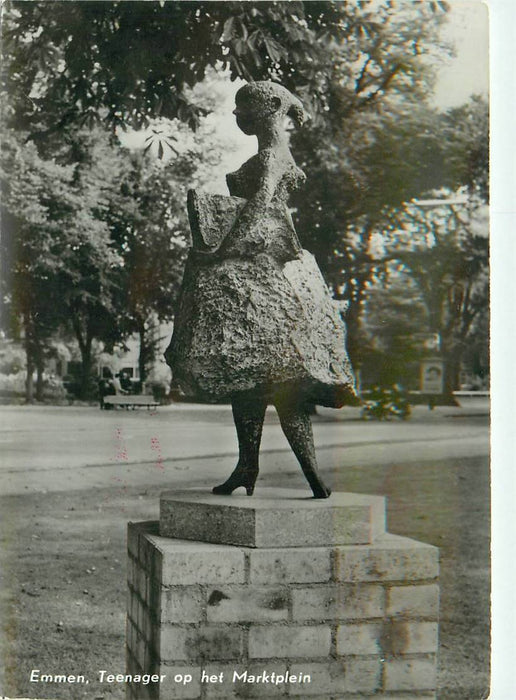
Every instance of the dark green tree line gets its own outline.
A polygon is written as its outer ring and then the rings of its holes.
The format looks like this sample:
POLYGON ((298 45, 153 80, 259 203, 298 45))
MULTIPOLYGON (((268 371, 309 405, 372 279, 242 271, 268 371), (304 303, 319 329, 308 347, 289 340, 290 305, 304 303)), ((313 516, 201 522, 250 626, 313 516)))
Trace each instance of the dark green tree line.
POLYGON ((110 317, 114 272, 120 264, 120 259, 110 244, 109 228, 98 214, 99 203, 102 199, 99 181, 81 181, 76 178, 76 167, 40 157, 33 144, 21 143, 12 132, 4 135, 1 158, 2 210, 2 247, 4 270, 2 289, 4 323, 21 324, 27 355, 27 397, 32 398, 32 370, 38 370, 38 399, 41 394, 44 361, 52 333, 67 319, 76 335, 83 358, 84 380, 89 376, 92 340, 99 335, 101 325, 105 333, 113 330, 110 317))

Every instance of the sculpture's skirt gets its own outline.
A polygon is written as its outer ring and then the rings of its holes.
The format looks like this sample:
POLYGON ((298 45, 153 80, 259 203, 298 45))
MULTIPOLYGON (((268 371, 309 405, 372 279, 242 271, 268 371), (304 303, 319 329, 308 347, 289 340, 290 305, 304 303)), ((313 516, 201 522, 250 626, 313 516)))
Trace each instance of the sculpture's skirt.
POLYGON ((345 328, 335 303, 332 299, 313 256, 305 250, 299 257, 282 265, 264 253, 251 260, 231 259, 200 265, 192 254, 186 266, 178 312, 175 319, 172 341, 165 355, 173 373, 174 380, 189 397, 213 402, 229 400, 242 392, 254 391, 269 397, 282 388, 298 392, 301 397, 313 403, 335 407, 356 403, 353 375, 345 347, 345 328))

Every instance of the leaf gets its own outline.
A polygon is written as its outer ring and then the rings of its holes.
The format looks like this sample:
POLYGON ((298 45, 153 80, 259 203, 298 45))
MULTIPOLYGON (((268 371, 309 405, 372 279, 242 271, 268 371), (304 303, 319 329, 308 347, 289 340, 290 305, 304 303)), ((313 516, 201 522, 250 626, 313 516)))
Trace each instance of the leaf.
POLYGON ((243 22, 239 18, 238 24, 240 31, 241 36, 243 40, 243 41, 247 41, 248 39, 249 34, 247 28, 243 22))
POLYGON ((175 147, 167 140, 165 140, 166 145, 170 148, 170 150, 179 155, 179 153, 175 147))
POLYGON ((280 62, 283 57, 287 55, 283 47, 276 41, 270 37, 264 37, 263 41, 267 51, 271 59, 276 63, 280 62))
POLYGON ((221 41, 226 42, 230 41, 235 35, 235 17, 232 16, 226 20, 224 24, 223 31, 221 37, 221 41))

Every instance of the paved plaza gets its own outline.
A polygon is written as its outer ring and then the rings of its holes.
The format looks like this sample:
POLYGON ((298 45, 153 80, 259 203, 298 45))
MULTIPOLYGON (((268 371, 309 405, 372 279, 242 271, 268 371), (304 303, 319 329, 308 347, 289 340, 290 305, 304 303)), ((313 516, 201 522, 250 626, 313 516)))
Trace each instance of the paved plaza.
MULTIPOLYGON (((92 406, 53 407, 47 406, 0 407, 0 481, 4 495, 77 490, 118 485, 169 487, 210 483, 225 478, 234 466, 238 448, 230 407, 175 404, 150 411, 143 409, 102 411, 92 406)), ((486 408, 437 407, 433 411, 419 405, 409 421, 371 422, 361 421, 358 409, 335 410, 319 408, 314 420, 314 431, 320 466, 331 482, 332 476, 350 467, 437 460, 488 455, 489 429, 486 408)), ((266 485, 267 475, 281 471, 295 476, 293 486, 305 487, 304 480, 281 430, 274 409, 269 409, 262 439, 260 484, 266 485)))

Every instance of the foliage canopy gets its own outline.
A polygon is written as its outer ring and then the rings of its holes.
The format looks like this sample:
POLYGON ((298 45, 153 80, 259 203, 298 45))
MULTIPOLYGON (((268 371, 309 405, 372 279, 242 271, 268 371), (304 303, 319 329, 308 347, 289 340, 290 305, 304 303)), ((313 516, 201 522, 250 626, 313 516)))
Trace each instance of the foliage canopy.
POLYGON ((209 67, 229 72, 231 77, 247 80, 274 79, 299 94, 314 112, 331 110, 334 101, 346 102, 350 108, 368 106, 393 86, 404 90, 421 91, 421 56, 436 47, 428 38, 433 35, 447 8, 446 2, 411 3, 401 12, 388 0, 379 3, 338 0, 303 2, 297 0, 273 2, 108 1, 54 2, 11 0, 4 15, 4 86, 12 101, 11 122, 39 136, 71 124, 92 125, 104 119, 112 127, 130 125, 140 127, 154 117, 178 118, 195 128, 204 109, 193 101, 187 90, 203 80, 209 67), (338 73, 340 78, 339 90, 332 78, 338 73))

